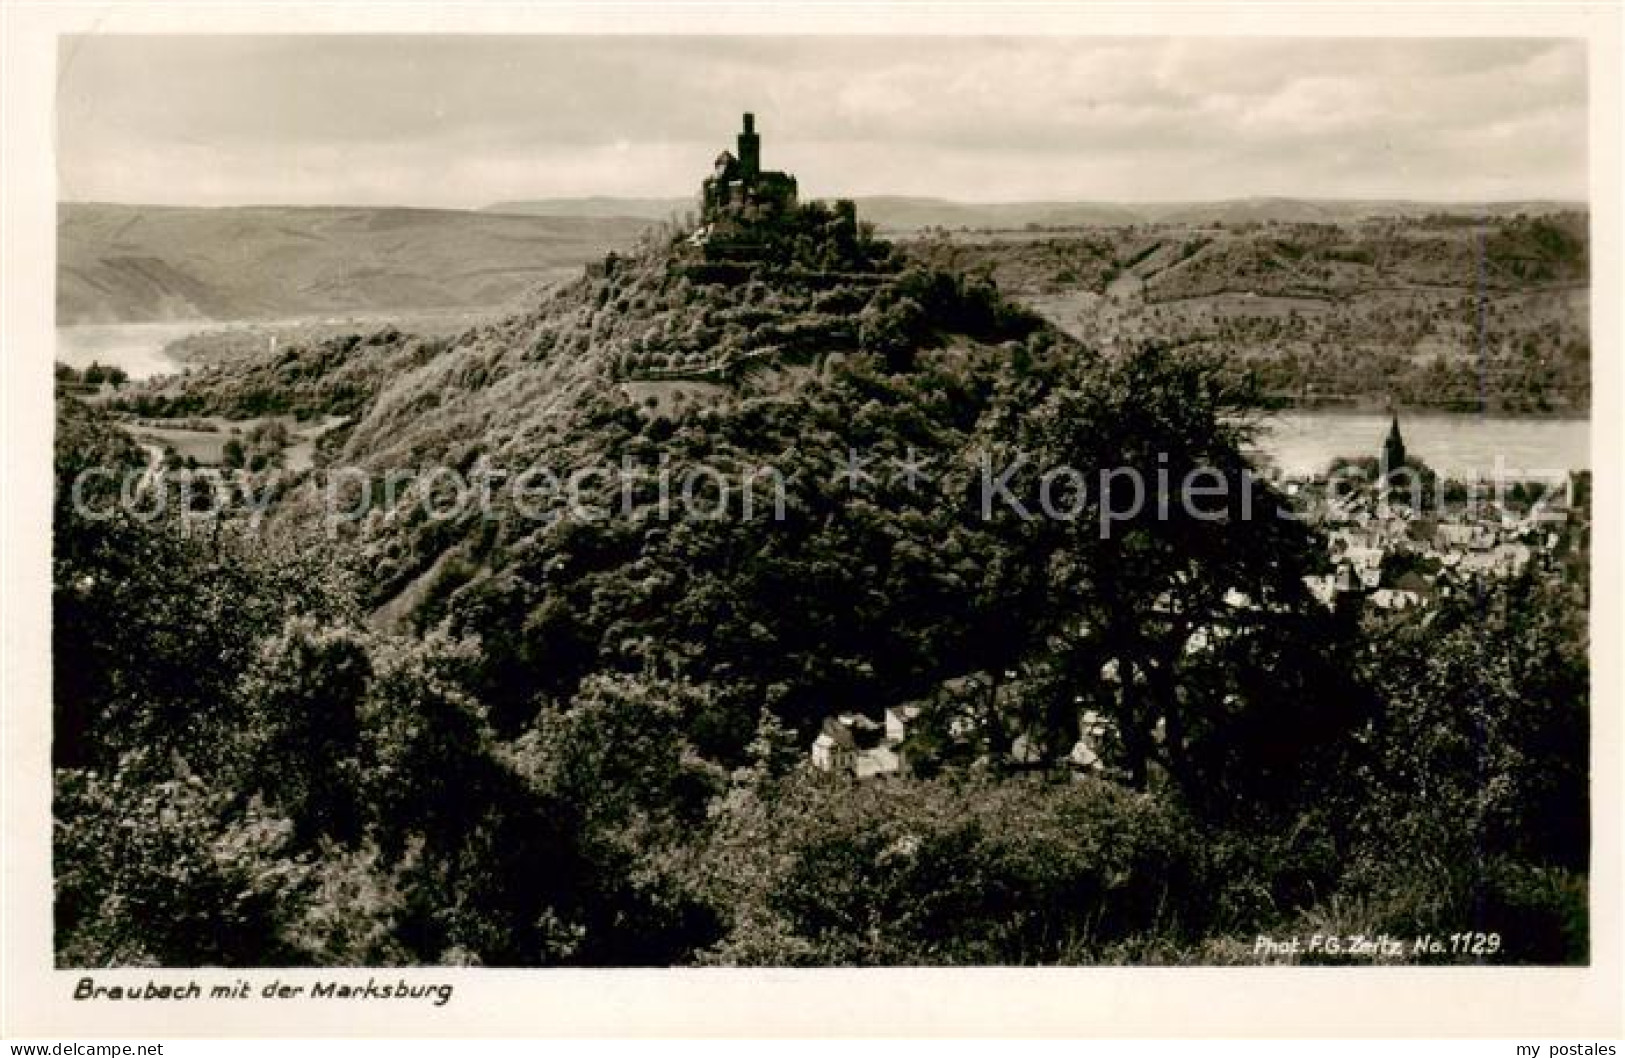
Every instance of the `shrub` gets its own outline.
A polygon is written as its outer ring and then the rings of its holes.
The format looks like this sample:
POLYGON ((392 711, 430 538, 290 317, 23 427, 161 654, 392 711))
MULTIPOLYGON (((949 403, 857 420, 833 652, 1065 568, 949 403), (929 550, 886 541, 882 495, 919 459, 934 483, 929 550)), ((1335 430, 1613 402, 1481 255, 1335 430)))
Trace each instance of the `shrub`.
POLYGON ((1143 934, 1183 939, 1206 924, 1212 909, 1196 843, 1185 818, 1164 801, 1101 782, 903 780, 857 785, 805 772, 774 788, 737 792, 723 809, 704 861, 709 893, 732 928, 708 958, 721 963, 861 965, 1090 962, 1102 958, 1108 946, 1143 934))

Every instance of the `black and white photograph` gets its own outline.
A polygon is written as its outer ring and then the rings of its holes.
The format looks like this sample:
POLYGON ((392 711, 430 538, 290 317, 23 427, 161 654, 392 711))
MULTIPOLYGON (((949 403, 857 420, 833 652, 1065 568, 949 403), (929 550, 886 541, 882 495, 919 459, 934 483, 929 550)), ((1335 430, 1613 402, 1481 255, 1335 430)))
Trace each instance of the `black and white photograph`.
MULTIPOLYGON (((471 969, 1360 968, 1588 968, 1594 961, 1593 309, 1594 291, 1592 49, 1581 36, 1197 35, 1168 17, 1158 33, 71 32, 55 38, 53 266, 28 280, 50 295, 54 348, 7 350, 51 365, 49 449, 5 457, 50 462, 48 683, 34 707, 49 714, 49 969, 78 1005, 190 997, 174 970, 294 970, 303 1001, 435 1010, 471 969)), ((193 980, 203 1001, 236 984, 230 972, 193 980)))

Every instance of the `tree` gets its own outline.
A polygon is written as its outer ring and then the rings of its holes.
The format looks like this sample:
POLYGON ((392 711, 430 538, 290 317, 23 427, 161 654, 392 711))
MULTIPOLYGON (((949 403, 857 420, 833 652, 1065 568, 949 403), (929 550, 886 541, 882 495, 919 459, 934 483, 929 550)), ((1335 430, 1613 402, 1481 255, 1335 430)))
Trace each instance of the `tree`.
POLYGON ((1456 849, 1466 862, 1481 864, 1497 856, 1582 870, 1589 857, 1587 744, 1590 738, 1586 608, 1578 589, 1544 580, 1530 570, 1519 578, 1441 602, 1426 621, 1416 617, 1381 627, 1381 648, 1366 661, 1369 678, 1382 694, 1383 708, 1376 730, 1377 746, 1370 760, 1375 789, 1365 820, 1386 833, 1420 826, 1405 837, 1407 846, 1430 849, 1443 858, 1456 849))
POLYGON ((1346 854, 1341 891, 1370 910, 1361 928, 1460 929, 1494 931, 1515 920, 1519 929, 1507 933, 1496 961, 1552 963, 1583 962, 1589 949, 1586 883, 1590 849, 1589 702, 1585 595, 1573 587, 1528 574, 1375 625, 1361 667, 1381 702, 1352 775, 1357 841, 1346 854))
POLYGON ((535 730, 519 739, 512 750, 516 767, 534 796, 567 812, 590 882, 580 894, 579 941, 572 960, 592 965, 667 965, 709 941, 716 928, 711 916, 688 891, 683 870, 684 848, 704 818, 707 804, 724 783, 723 772, 698 758, 683 735, 685 724, 704 710, 710 689, 641 675, 589 677, 567 708, 545 713, 535 730))
POLYGON ((308 867, 291 855, 292 824, 256 803, 234 812, 232 791, 213 789, 194 773, 173 771, 169 764, 150 752, 134 751, 107 772, 71 769, 57 773, 54 809, 55 903, 58 961, 62 966, 201 965, 245 966, 300 963, 304 960, 280 939, 280 931, 295 915, 307 882, 308 867))
POLYGON ((361 708, 372 674, 366 641, 359 633, 342 626, 323 626, 306 616, 292 617, 278 633, 263 639, 240 687, 243 731, 236 741, 240 751, 230 785, 259 795, 294 821, 300 838, 313 842, 318 835, 348 840, 358 835, 362 818, 360 795, 361 708))
MULTIPOLYGON (((1218 714, 1227 694, 1247 695, 1241 707, 1274 709, 1275 689, 1255 681, 1196 683, 1197 658, 1243 658, 1215 647, 1236 637, 1252 643, 1260 632, 1309 649, 1318 639, 1305 631, 1321 619, 1301 580, 1317 561, 1313 535, 1292 515, 1285 500, 1253 473, 1243 451, 1259 397, 1250 380, 1232 383, 1214 360, 1145 347, 1110 365, 1092 365, 1052 388, 1010 429, 1014 439, 999 450, 1010 460, 1025 457, 1013 479, 1022 510, 1008 504, 1000 517, 1026 522, 1048 556, 1050 628, 1057 664, 1066 677, 1055 686, 1088 689, 1114 722, 1131 784, 1145 786, 1153 763, 1164 765, 1190 796, 1201 799, 1203 771, 1190 756, 1204 714, 1218 714)), ((1077 735, 1071 694, 1032 719, 1065 746, 1077 735)), ((1315 737, 1330 737, 1356 719, 1340 695, 1317 698, 1315 737)))

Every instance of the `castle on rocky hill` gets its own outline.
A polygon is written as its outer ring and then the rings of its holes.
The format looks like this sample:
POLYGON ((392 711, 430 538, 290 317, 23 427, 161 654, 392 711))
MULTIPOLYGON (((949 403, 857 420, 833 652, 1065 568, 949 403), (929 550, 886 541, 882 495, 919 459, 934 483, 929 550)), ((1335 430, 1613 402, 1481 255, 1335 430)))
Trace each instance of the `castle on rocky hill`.
POLYGON ((701 184, 699 221, 692 231, 672 244, 666 270, 702 284, 736 285, 750 279, 771 277, 775 283, 804 286, 873 286, 894 269, 890 246, 873 237, 872 229, 859 224, 854 203, 847 198, 830 203, 799 200, 797 178, 785 172, 762 169, 761 146, 753 115, 745 112, 735 151, 723 151, 701 184))
POLYGON ((702 223, 712 225, 765 220, 793 209, 797 202, 797 183, 794 177, 779 171, 763 171, 760 166, 760 139, 755 130, 753 113, 744 113, 743 126, 737 140, 737 155, 725 150, 717 157, 712 174, 702 184, 702 223))
POLYGON ((754 116, 746 112, 737 142, 737 154, 724 150, 715 161, 713 171, 702 183, 700 225, 694 236, 694 244, 704 247, 706 259, 715 261, 749 259, 759 256, 766 236, 777 223, 795 212, 798 204, 796 178, 783 172, 760 169, 760 139, 754 127, 754 116))

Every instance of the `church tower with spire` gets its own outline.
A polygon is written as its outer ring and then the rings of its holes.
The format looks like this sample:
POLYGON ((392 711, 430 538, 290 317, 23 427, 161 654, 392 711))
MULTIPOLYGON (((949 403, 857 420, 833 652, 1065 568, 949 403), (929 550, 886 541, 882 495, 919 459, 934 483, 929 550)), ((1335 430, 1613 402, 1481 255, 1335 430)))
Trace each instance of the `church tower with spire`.
POLYGON ((1406 465, 1406 452, 1396 413, 1392 417, 1390 429, 1383 445, 1380 468, 1381 477, 1385 478, 1406 465))

